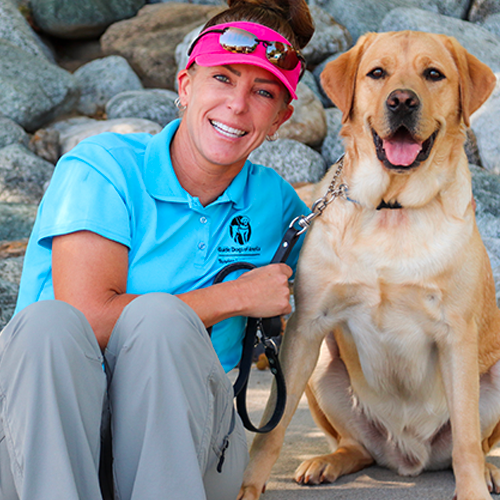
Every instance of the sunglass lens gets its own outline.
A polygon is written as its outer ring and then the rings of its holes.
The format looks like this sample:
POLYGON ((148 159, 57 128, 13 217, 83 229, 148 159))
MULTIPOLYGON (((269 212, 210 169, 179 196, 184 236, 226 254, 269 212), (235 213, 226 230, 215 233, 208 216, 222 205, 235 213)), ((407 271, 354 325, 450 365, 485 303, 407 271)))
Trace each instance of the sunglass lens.
POLYGON ((231 27, 221 34, 219 41, 222 47, 226 50, 236 53, 246 53, 244 54, 252 53, 256 49, 258 42, 253 34, 240 29, 231 27))
POLYGON ((266 54, 269 61, 273 64, 282 69, 287 70, 291 70, 295 68, 299 62, 299 59, 294 49, 280 42, 273 42, 268 45, 266 49, 266 54))

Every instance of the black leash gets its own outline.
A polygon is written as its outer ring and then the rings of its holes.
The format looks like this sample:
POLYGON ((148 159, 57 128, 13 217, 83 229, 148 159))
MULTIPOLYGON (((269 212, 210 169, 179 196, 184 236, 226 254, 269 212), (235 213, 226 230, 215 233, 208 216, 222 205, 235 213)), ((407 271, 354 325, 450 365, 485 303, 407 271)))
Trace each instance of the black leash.
MULTIPOLYGON (((272 337, 278 336, 281 332, 281 320, 278 316, 270 318, 248 318, 239 368, 239 373, 233 387, 238 412, 246 429, 259 433, 265 433, 274 429, 281 419, 286 405, 286 385, 278 357, 278 348, 272 337), (264 352, 268 360, 271 372, 275 377, 277 385, 277 399, 273 414, 267 423, 259 428, 255 427, 250 420, 246 406, 246 395, 253 356, 254 347, 260 341, 264 347, 264 352)), ((295 220, 285 234, 276 253, 270 263, 285 263, 288 257, 303 230, 293 227, 295 220)), ((214 284, 220 283, 230 274, 239 270, 250 270, 256 267, 253 263, 242 262, 234 262, 223 268, 215 277, 214 284)))
MULTIPOLYGON (((238 376, 233 386, 238 412, 246 429, 258 433, 265 433, 274 429, 280 421, 286 407, 286 387, 284 377, 278 357, 278 348, 272 337, 278 336, 281 332, 281 320, 278 316, 270 318, 248 318, 238 376), (268 422, 259 428, 255 427, 250 420, 246 407, 246 393, 253 355, 253 350, 259 341, 264 345, 264 352, 268 360, 271 372, 275 377, 277 385, 277 397, 274 411, 268 422)), ((347 188, 346 184, 338 183, 343 169, 343 154, 336 163, 337 169, 325 195, 313 204, 311 213, 307 216, 299 216, 292 221, 281 242, 270 264, 285 263, 289 255, 301 234, 307 230, 315 218, 321 215, 328 205, 340 196, 346 197, 347 188)), ((246 262, 234 262, 223 268, 215 277, 214 284, 220 283, 231 273, 242 269, 251 270, 257 266, 246 262)), ((211 334, 211 327, 207 331, 211 334)))

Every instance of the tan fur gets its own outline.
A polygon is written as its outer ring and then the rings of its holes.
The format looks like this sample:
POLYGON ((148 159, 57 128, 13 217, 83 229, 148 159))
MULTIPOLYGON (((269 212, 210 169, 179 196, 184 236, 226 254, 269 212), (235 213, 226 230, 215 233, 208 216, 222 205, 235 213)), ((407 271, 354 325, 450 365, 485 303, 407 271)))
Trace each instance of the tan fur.
MULTIPOLYGON (((471 195, 471 180, 463 145, 465 128, 471 115, 487 99, 496 82, 491 71, 450 37, 413 32, 364 35, 354 48, 327 65, 322 76, 323 87, 343 113, 342 135, 347 145, 342 179, 348 186, 348 199, 337 199, 312 225, 301 253, 295 287, 297 310, 288 323, 280 356, 287 380, 288 401, 284 419, 275 431, 255 438, 239 499, 257 499, 278 456, 287 426, 306 387, 313 416, 333 446, 333 453, 304 462, 294 475, 298 482, 312 484, 332 480, 376 462, 407 476, 453 465, 458 500, 483 500, 491 498, 488 490, 500 490, 500 473, 483 458, 500 436, 500 312, 496 305, 491 266, 476 226, 471 195), (413 168, 394 168, 378 159, 372 131, 385 140, 393 134, 387 110, 388 96, 397 89, 409 90, 419 98, 420 110, 413 134, 420 143, 436 135, 429 156, 413 168), (403 209, 376 209, 382 201, 401 204, 403 209), (438 80, 427 77, 429 68, 435 68, 446 77, 438 80), (368 76, 376 67, 385 69, 383 79, 368 76)), ((324 194, 336 169, 331 169, 315 192, 324 194)))

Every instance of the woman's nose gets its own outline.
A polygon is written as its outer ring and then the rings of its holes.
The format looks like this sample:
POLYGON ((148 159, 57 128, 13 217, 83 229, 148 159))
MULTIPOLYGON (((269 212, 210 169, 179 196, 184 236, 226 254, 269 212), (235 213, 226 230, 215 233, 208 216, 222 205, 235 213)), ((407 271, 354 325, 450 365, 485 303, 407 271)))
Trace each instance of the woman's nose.
POLYGON ((249 104, 248 93, 245 89, 240 88, 236 88, 228 95, 227 100, 227 104, 229 108, 231 108, 234 113, 237 114, 245 113, 248 109, 249 104))

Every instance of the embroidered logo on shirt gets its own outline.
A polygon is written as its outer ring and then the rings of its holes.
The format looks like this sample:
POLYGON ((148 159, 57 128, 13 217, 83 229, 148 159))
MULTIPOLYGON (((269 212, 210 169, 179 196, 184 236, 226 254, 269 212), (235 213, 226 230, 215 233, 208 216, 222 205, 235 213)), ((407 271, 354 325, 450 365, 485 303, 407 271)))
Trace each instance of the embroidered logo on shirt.
POLYGON ((245 216, 237 216, 231 221, 229 229, 231 237, 234 241, 236 243, 240 245, 246 244, 250 239, 252 231, 249 217, 245 216))

